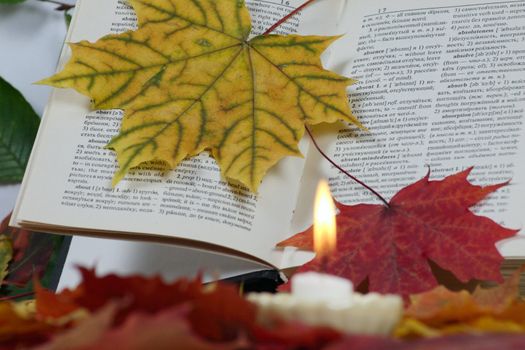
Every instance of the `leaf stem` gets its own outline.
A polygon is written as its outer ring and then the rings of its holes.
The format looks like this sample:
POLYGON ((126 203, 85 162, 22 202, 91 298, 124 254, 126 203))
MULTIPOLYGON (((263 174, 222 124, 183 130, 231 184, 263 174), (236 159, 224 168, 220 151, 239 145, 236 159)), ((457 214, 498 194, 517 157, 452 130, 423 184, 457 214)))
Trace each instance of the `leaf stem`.
POLYGON ((292 11, 274 24, 266 30, 263 34, 263 35, 267 35, 274 31, 275 29, 285 22, 290 18, 315 1, 316 0, 309 0, 304 3, 292 11))
POLYGON ((53 4, 57 5, 59 6, 55 9, 58 11, 67 11, 75 7, 75 5, 65 3, 55 0, 38 0, 36 1, 52 3, 53 4))
POLYGON ((389 203, 388 203, 384 197, 380 195, 377 191, 345 170, 334 161, 320 148, 313 135, 309 128, 305 126, 306 130, 312 141, 315 147, 323 157, 342 173, 343 173, 375 195, 379 199, 388 207, 390 207, 389 203))
POLYGON ((0 302, 3 301, 8 301, 18 299, 23 297, 30 296, 34 294, 34 292, 25 292, 27 293, 23 293, 11 296, 3 297, 0 298, 0 302))
POLYGON ((26 285, 24 284, 5 280, 3 281, 2 281, 1 285, 14 286, 20 288, 24 287, 26 285))
MULTIPOLYGON (((336 168, 350 178, 365 188, 373 194, 379 199, 388 207, 390 207, 389 202, 375 190, 345 170, 340 166, 321 150, 309 128, 305 126, 306 130, 310 137, 314 145, 321 155, 336 168)), ((303 9, 315 1, 316 0, 308 0, 292 11, 266 30, 262 35, 267 35, 274 31, 278 27, 285 22, 290 18, 303 9)))

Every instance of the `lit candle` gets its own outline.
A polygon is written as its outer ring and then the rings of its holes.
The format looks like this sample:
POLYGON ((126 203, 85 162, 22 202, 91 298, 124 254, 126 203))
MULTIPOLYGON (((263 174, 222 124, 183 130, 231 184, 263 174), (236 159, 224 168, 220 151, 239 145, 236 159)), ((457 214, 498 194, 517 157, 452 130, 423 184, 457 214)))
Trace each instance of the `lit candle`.
POLYGON ((319 184, 317 189, 314 207, 314 249, 318 257, 326 262, 329 256, 335 251, 336 245, 336 212, 328 184, 324 179, 319 184))
MULTIPOLYGON (((353 293, 353 286, 350 280, 325 273, 309 272, 296 274, 292 277, 291 284, 292 293, 279 293, 275 295, 267 293, 251 294, 247 298, 258 305, 259 320, 264 323, 272 323, 276 315, 287 321, 299 321, 307 324, 330 327, 348 333, 389 335, 402 316, 403 306, 402 299, 395 295, 380 295, 376 293, 371 293, 364 295, 353 293)), ((326 182, 321 182, 317 191, 314 214, 314 247, 317 255, 325 269, 328 264, 330 257, 336 248, 336 234, 335 207, 326 182)))
MULTIPOLYGON (((341 305, 348 305, 351 301, 353 286, 349 280, 324 273, 309 272, 297 274, 292 277, 291 283, 292 295, 296 298, 313 302, 322 302, 341 305)), ((318 186, 316 196, 314 208, 314 248, 318 259, 321 259, 322 268, 325 270, 330 256, 336 250, 336 212, 327 181, 321 181, 318 186)))

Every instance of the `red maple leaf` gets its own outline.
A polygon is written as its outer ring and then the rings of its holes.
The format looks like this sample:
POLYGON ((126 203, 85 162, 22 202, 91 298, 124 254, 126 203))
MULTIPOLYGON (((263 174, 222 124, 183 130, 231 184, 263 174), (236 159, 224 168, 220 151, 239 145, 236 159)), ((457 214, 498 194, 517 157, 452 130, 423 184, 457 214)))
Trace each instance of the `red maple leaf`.
POLYGON ((127 329, 121 336, 134 334, 135 338, 141 338, 142 334, 132 331, 126 324, 140 318, 142 323, 151 321, 153 327, 145 329, 145 336, 149 337, 152 333, 166 331, 170 326, 154 328, 166 310, 186 310, 184 311, 165 314, 174 322, 170 342, 179 336, 182 343, 199 339, 227 347, 236 341, 243 340, 252 344, 252 348, 273 350, 299 348, 317 349, 342 337, 337 331, 321 327, 315 327, 276 320, 272 325, 262 325, 257 322, 257 307, 239 294, 238 286, 219 282, 209 285, 202 285, 200 277, 193 279, 180 279, 168 284, 158 277, 143 277, 139 276, 121 277, 113 274, 98 278, 93 270, 81 268, 82 282, 77 288, 56 293, 47 290, 36 284, 36 299, 37 315, 39 319, 60 319, 81 308, 91 311, 93 320, 87 319, 85 329, 73 330, 71 334, 58 340, 60 344, 70 342, 70 338, 80 333, 85 335, 79 341, 98 342, 92 331, 100 336, 108 332, 116 331, 115 336, 120 333, 119 329, 127 329), (102 311, 113 303, 119 306, 109 316, 102 311), (184 324, 177 324, 182 320, 184 324))
POLYGON ((115 317, 115 324, 119 325, 130 315, 138 312, 150 314, 154 314, 168 307, 186 304, 192 305, 188 317, 196 332, 210 340, 217 341, 233 340, 247 328, 252 327, 256 318, 256 306, 246 300, 239 294, 237 286, 221 283, 207 288, 203 286, 200 277, 193 279, 180 279, 172 283, 166 283, 158 276, 149 278, 140 276, 122 277, 113 274, 98 278, 93 270, 79 268, 82 275, 82 282, 75 290, 65 290, 58 294, 48 291, 37 285, 36 290, 36 308, 40 317, 49 318, 60 318, 82 307, 94 313, 111 301, 124 299, 126 306, 120 308, 115 317))
POLYGON ((78 349, 86 350, 139 349, 177 349, 200 350, 230 350, 246 348, 246 341, 240 338, 232 342, 214 343, 200 337, 191 329, 191 325, 187 319, 188 305, 184 305, 168 307, 155 314, 139 312, 131 313, 119 326, 111 327, 122 301, 117 302, 109 302, 103 307, 71 329, 66 329, 47 343, 37 349, 43 350, 78 349))
MULTIPOLYGON (((422 179, 398 192, 389 202, 389 206, 365 204, 347 206, 336 202, 340 212, 337 218, 337 249, 325 266, 325 272, 348 278, 357 286, 368 278, 370 291, 407 295, 429 290, 438 284, 429 265, 430 259, 442 268, 450 271, 464 283, 471 279, 488 280, 501 282, 500 265, 503 260, 495 246, 496 242, 514 235, 519 231, 504 228, 488 218, 476 215, 468 209, 491 193, 506 185, 506 183, 483 187, 472 185, 467 179, 472 168, 438 181, 429 181, 430 172, 422 179)), ((313 250, 313 230, 311 228, 280 243, 279 246, 294 246, 300 249, 313 250)), ((299 268, 297 272, 308 271, 320 271, 322 265, 320 259, 315 259, 299 268)))

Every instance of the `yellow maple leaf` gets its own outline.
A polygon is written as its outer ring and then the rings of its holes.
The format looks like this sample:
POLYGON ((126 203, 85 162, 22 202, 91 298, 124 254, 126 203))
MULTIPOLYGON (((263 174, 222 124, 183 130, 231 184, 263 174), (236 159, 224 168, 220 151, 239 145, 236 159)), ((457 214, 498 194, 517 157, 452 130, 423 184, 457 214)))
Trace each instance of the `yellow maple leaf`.
POLYGON ((338 37, 261 35, 250 39, 251 24, 248 11, 243 0, 129 0, 138 15, 139 30, 106 36, 94 43, 83 41, 71 45, 72 57, 62 72, 40 82, 58 87, 70 87, 92 98, 93 108, 102 109, 120 108, 125 112, 120 132, 107 146, 116 151, 120 168, 114 178, 114 184, 121 180, 130 169, 151 161, 163 161, 172 169, 185 158, 209 149, 218 163, 225 178, 238 181, 255 191, 268 169, 285 156, 301 156, 298 143, 304 133, 304 124, 314 125, 324 122, 347 121, 362 127, 349 109, 345 90, 352 80, 323 69, 319 55, 338 37))

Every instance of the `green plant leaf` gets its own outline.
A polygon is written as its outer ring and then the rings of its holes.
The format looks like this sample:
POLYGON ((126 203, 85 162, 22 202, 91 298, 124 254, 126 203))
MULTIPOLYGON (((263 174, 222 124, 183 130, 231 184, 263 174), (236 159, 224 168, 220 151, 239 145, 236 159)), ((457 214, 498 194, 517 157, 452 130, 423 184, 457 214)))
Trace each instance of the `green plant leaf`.
POLYGON ((70 23, 71 25, 72 16, 69 12, 69 10, 65 10, 64 13, 64 17, 66 25, 67 26, 65 27, 69 29, 70 23))
POLYGON ((26 0, 0 0, 0 4, 14 4, 23 2, 26 0))
POLYGON ((0 77, 0 183, 13 183, 21 181, 31 150, 33 142, 37 132, 40 119, 31 106, 25 99, 20 92, 0 77))

